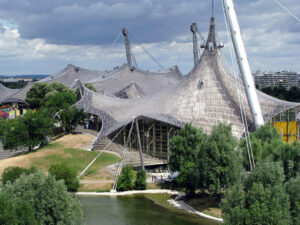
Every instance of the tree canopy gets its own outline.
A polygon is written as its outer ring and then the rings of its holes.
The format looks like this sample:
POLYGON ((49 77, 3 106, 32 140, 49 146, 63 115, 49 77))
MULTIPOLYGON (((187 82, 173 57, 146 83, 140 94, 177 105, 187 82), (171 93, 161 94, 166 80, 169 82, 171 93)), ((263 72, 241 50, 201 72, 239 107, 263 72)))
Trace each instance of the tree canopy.
MULTIPOLYGON (((45 176, 41 171, 28 175, 24 174, 13 183, 7 183, 0 192, 0 207, 3 206, 5 213, 12 206, 4 201, 8 198, 14 203, 22 202, 22 204, 18 214, 15 216, 17 220, 20 220, 20 216, 24 217, 25 219, 32 218, 32 210, 34 213, 34 217, 38 224, 80 224, 82 220, 82 208, 79 200, 66 191, 66 187, 62 181, 56 181, 52 175, 45 176), (5 196, 1 199, 1 195, 5 196), (26 215, 27 211, 29 215, 26 215)), ((3 224, 10 224, 10 219, 5 216, 3 224)), ((30 223, 16 223, 19 224, 32 224, 30 223)))

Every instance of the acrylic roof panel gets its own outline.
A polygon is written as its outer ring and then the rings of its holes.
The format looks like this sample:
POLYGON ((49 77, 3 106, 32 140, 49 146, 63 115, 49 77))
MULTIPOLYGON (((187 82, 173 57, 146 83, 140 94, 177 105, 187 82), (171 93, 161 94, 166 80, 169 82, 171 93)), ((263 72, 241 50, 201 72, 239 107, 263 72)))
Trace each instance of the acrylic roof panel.
POLYGON ((19 89, 11 89, 6 87, 1 84, 0 85, 0 102, 4 100, 15 93, 19 91, 19 89))
MULTIPOLYGON (((219 54, 219 50, 215 48, 211 51, 207 46, 197 65, 191 72, 186 79, 174 86, 151 95, 147 95, 136 99, 121 99, 94 93, 84 88, 84 94, 81 99, 77 104, 78 107, 83 108, 86 112, 100 116, 102 120, 102 128, 98 137, 99 140, 103 138, 130 122, 135 118, 143 117, 150 118, 168 123, 180 127, 189 122, 209 133, 216 124, 223 123, 228 123, 232 124, 233 134, 237 137, 242 137, 244 133, 244 126, 241 114, 239 97, 240 98, 246 115, 249 127, 253 126, 253 122, 248 103, 244 87, 240 79, 235 83, 235 78, 227 72, 222 63, 219 54), (240 93, 238 96, 236 84, 240 86, 240 93)), ((300 104, 279 100, 258 91, 258 97, 262 108, 262 112, 266 122, 275 115, 289 108, 293 108, 300 105, 300 104)), ((216 47, 214 19, 212 19, 208 41, 215 43, 216 47)))
POLYGON ((154 72, 138 70, 136 69, 132 71, 126 64, 120 70, 113 75, 106 79, 96 82, 90 82, 99 92, 103 91, 105 95, 113 95, 118 92, 122 91, 125 88, 133 84, 145 95, 153 94, 177 85, 184 78, 181 74, 177 67, 174 67, 166 71, 159 72, 159 71, 154 72))

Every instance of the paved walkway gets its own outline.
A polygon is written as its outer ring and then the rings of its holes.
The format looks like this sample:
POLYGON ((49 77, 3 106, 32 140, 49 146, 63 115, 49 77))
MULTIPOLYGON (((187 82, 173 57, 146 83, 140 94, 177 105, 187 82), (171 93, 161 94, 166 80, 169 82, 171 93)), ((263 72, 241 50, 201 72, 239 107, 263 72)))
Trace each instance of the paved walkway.
POLYGON ((175 207, 179 209, 184 210, 190 213, 198 215, 205 218, 220 222, 224 222, 223 219, 215 217, 202 213, 199 211, 198 211, 191 206, 187 204, 183 201, 177 201, 172 199, 167 201, 175 207))

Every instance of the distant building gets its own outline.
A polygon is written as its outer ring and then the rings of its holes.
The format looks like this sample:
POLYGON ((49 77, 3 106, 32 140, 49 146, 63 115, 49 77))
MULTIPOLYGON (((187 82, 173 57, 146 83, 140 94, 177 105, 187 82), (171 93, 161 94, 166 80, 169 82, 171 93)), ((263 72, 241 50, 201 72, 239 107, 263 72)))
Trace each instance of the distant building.
POLYGON ((296 87, 300 88, 300 75, 296 72, 287 71, 277 72, 267 72, 257 71, 253 74, 255 81, 255 82, 259 89, 265 88, 266 87, 270 87, 279 86, 281 85, 287 89, 291 88, 292 87, 296 87))

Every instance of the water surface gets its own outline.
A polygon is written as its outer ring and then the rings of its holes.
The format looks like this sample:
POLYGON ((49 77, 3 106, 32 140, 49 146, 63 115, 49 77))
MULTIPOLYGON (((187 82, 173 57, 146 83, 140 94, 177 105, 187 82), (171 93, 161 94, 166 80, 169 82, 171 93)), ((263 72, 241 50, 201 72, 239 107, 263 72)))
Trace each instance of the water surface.
POLYGON ((84 225, 155 225, 215 225, 218 223, 197 216, 176 210, 171 210, 156 204, 151 200, 141 195, 137 195, 133 196, 114 196, 110 197, 104 196, 78 196, 83 205, 84 215, 84 225))

